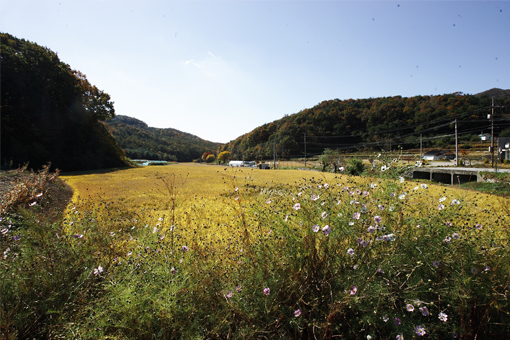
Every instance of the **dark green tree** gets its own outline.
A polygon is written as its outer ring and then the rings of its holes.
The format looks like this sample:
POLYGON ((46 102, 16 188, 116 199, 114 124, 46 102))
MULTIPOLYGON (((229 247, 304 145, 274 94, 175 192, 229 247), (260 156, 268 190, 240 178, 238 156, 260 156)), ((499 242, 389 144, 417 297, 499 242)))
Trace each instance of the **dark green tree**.
POLYGON ((1 66, 1 83, 2 93, 1 100, 2 114, 1 155, 3 168, 10 165, 14 167, 29 162, 31 168, 38 168, 49 162, 55 167, 65 171, 125 166, 125 155, 99 120, 114 116, 113 103, 108 95, 90 84, 80 72, 72 70, 70 66, 60 61, 57 54, 46 48, 25 40, 16 38, 8 34, 0 33, 2 51, 0 56, 1 66))

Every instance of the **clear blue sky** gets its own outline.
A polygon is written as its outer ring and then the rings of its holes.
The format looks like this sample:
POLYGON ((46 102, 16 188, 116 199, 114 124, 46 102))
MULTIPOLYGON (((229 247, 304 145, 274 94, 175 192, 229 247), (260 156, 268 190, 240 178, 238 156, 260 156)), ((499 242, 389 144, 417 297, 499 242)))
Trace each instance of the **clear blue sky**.
POLYGON ((510 2, 468 1, 244 1, 223 1, 35 0, 1 0, 0 5, 0 31, 35 42, 57 52, 62 61, 85 74, 90 82, 111 95, 117 114, 138 118, 155 127, 177 129, 214 142, 227 142, 261 125, 314 106, 324 100, 394 96, 434 95, 457 92, 475 94, 495 87, 510 89, 510 2))

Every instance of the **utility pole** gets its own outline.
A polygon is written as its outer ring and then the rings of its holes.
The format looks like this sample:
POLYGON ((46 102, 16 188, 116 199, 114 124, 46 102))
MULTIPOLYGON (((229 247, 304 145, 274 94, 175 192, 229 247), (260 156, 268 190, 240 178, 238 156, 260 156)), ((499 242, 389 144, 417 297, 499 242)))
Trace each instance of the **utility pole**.
POLYGON ((305 166, 306 169, 306 161, 307 163, 306 156, 306 133, 304 133, 304 154, 305 162, 304 160, 305 166))
POLYGON ((456 164, 457 168, 459 166, 459 162, 458 155, 459 155, 458 150, 458 134, 457 123, 457 119, 455 119, 455 148, 456 160, 456 164))
POLYGON ((492 97, 492 113, 490 117, 491 121, 491 151, 492 167, 494 167, 494 126, 493 122, 494 118, 494 97, 492 97))
POLYGON ((274 138, 273 156, 273 169, 276 169, 276 138, 274 138))
POLYGON ((422 134, 420 134, 420 163, 422 160, 422 134))

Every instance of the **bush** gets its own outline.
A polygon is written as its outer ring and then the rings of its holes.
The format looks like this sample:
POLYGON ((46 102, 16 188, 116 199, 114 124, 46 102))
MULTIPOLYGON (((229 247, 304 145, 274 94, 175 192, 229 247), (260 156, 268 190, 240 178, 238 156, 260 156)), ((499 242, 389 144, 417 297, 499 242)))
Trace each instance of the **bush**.
POLYGON ((423 332, 432 338, 494 338, 510 332, 508 241, 509 207, 503 202, 496 210, 481 198, 471 202, 447 190, 433 191, 425 184, 389 180, 376 182, 362 178, 358 183, 348 176, 338 176, 333 184, 321 179, 302 180, 294 186, 274 185, 263 196, 248 179, 245 186, 241 185, 238 171, 224 179, 231 187, 222 198, 231 205, 226 224, 211 228, 218 217, 210 218, 210 205, 195 204, 181 220, 174 215, 177 198, 175 180, 165 182, 169 202, 162 217, 151 207, 137 212, 136 216, 124 216, 122 209, 114 212, 111 203, 83 201, 72 208, 64 224, 51 227, 31 225, 6 233, 10 250, 2 249, 4 257, 1 287, 4 301, 2 327, 20 338, 141 339, 213 338, 217 339, 290 338, 363 338, 394 339, 399 335, 410 339, 423 332))
POLYGON ((363 173, 364 169, 364 164, 363 166, 362 160, 356 157, 352 157, 348 162, 346 167, 346 171, 351 175, 355 176, 359 176, 363 173))
POLYGON ((211 163, 215 161, 215 156, 212 154, 211 154, 207 156, 206 161, 207 163, 211 163))

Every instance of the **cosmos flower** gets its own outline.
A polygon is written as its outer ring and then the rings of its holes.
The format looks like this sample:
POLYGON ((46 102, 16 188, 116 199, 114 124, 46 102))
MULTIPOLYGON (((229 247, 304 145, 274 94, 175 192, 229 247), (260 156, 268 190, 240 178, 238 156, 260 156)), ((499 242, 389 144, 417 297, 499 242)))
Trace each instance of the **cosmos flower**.
POLYGON ((360 218, 360 214, 361 213, 357 212, 353 214, 353 218, 355 219, 359 219, 360 218))
POLYGON ((264 287, 263 294, 266 295, 270 295, 270 289, 271 288, 267 287, 265 289, 264 287))
POLYGON ((477 224, 476 223, 475 228, 479 230, 482 229, 482 225, 481 224, 477 224))
POLYGON ((386 322, 390 319, 385 315, 383 315, 382 318, 383 321, 386 322))
POLYGON ((382 218, 379 216, 375 216, 374 218, 374 222, 378 224, 382 221, 382 218))
POLYGON ((367 229, 368 232, 370 233, 374 233, 376 229, 372 226, 369 226, 367 229))
POLYGON ((331 231, 331 227, 330 229, 329 225, 327 225, 323 227, 322 230, 323 234, 325 235, 329 235, 331 231))
POLYGON ((234 292, 230 291, 224 296, 228 299, 231 298, 233 295, 233 293, 234 292))
POLYGON ((426 189, 428 188, 427 184, 423 183, 421 184, 421 188, 426 189))
POLYGON ((403 194, 399 195, 399 199, 405 199, 406 195, 406 193, 401 193, 403 194))
POLYGON ((433 260, 433 265, 436 267, 438 267, 440 263, 439 261, 435 260, 434 262, 433 260))
POLYGON ((357 292, 357 288, 356 286, 352 286, 352 288, 350 292, 350 295, 355 295, 357 292))
POLYGON ((400 184, 401 182, 402 184, 405 180, 404 177, 400 176, 402 177, 399 177, 400 184))
POLYGON ((401 319, 400 319, 397 317, 395 317, 394 320, 394 324, 397 326, 401 325, 401 319))
POLYGON ((439 212, 440 211, 444 209, 446 207, 442 204, 439 204, 438 207, 439 212))
POLYGON ((324 211, 321 215, 321 216, 324 220, 328 215, 327 212, 324 211))
POLYGON ((350 247, 347 251, 348 254, 350 255, 354 255, 354 250, 351 248, 350 247))
POLYGON ((95 268, 93 271, 94 275, 101 275, 103 272, 103 268, 102 266, 98 266, 98 268, 95 268))
POLYGON ((318 232, 320 228, 319 225, 315 224, 312 228, 312 231, 316 233, 318 232))
POLYGON ((477 274, 478 273, 478 269, 476 267, 472 267, 471 269, 471 273, 473 274, 477 274))
POLYGON ((170 271, 172 274, 176 274, 177 272, 177 271, 173 266, 170 271))
POLYGON ((430 314, 428 308, 425 306, 421 307, 420 306, 419 310, 422 314, 424 316, 428 316, 430 314))
POLYGON ((236 287, 236 291, 239 292, 243 291, 242 290, 242 286, 240 285, 239 285, 236 287))
POLYGON ((340 168, 339 166, 339 171, 343 172, 345 169, 342 165, 340 168))
POLYGON ((422 325, 419 325, 415 326, 415 333, 419 336, 424 336, 426 333, 425 329, 422 325))
POLYGON ((398 334, 396 337, 397 340, 404 340, 404 336, 402 334, 398 334))
POLYGON ((444 322, 448 321, 447 320, 447 316, 448 318, 447 314, 446 314, 442 312, 440 314, 439 312, 438 319, 444 322))
POLYGON ((446 200, 446 196, 445 198, 444 196, 440 198, 439 201, 440 203, 445 201, 446 200))
POLYGON ((384 210, 385 209, 384 205, 379 204, 378 206, 379 210, 384 210))
POLYGON ((296 318, 300 316, 302 312, 300 311, 302 310, 298 309, 294 311, 294 314, 296 318))
POLYGON ((14 242, 15 241, 19 241, 21 239, 21 235, 16 235, 14 236, 13 237, 14 242))
POLYGON ((185 245, 184 244, 181 248, 182 251, 184 252, 188 251, 188 247, 185 245))
POLYGON ((458 205, 460 204, 460 201, 457 199, 453 199, 451 202, 451 206, 458 205))
POLYGON ((409 312, 413 312, 414 310, 414 306, 411 304, 407 304, 406 306, 406 310, 409 312))
POLYGON ((453 233, 455 234, 452 234, 452 238, 455 239, 459 239, 460 237, 461 236, 457 233, 453 233))
POLYGON ((296 203, 293 208, 297 211, 297 210, 301 209, 300 203, 296 203))

